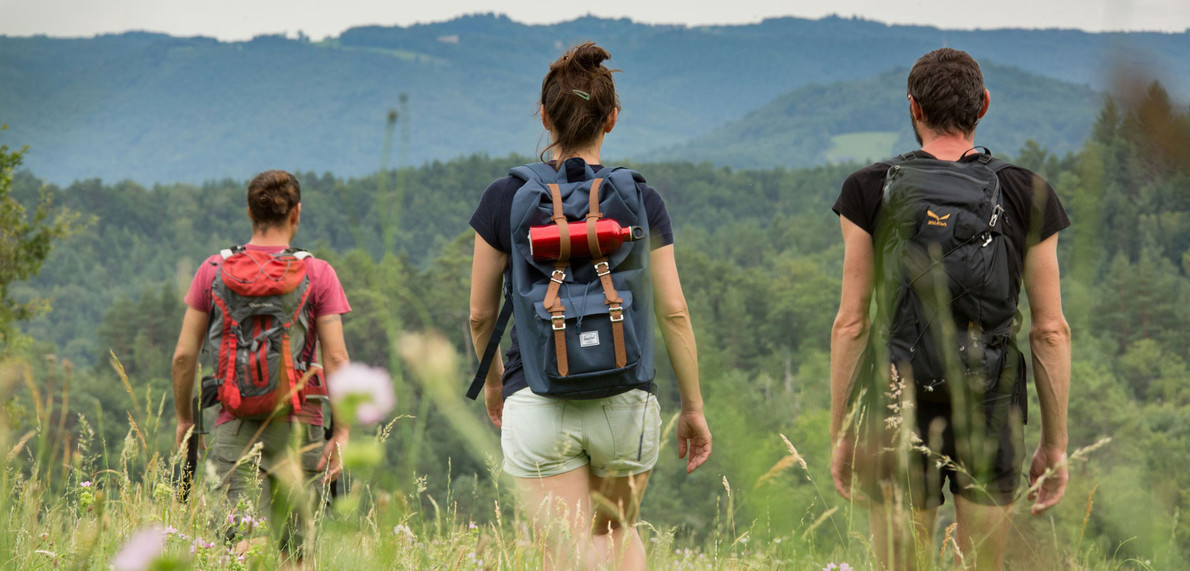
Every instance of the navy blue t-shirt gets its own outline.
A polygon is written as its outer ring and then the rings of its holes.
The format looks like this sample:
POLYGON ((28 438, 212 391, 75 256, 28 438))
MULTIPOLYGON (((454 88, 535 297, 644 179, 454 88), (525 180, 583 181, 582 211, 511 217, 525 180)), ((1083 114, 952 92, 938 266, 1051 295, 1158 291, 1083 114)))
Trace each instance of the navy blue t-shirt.
MULTIPOLYGON (((501 252, 510 253, 512 248, 511 216, 514 195, 524 182, 520 179, 510 175, 499 179, 490 184, 484 192, 477 207, 470 220, 470 225, 484 241, 501 252)), ((637 183, 648 218, 651 250, 674 244, 672 225, 662 197, 655 189, 644 183, 637 183)), ((505 398, 528 385, 523 371, 514 323, 509 334, 510 344, 505 354, 505 366, 503 378, 503 394, 505 398)), ((585 176, 585 162, 577 157, 566 160, 567 180, 582 180, 585 176)), ((591 169, 597 172, 604 167, 592 164, 591 169)), ((506 269, 504 280, 509 280, 506 269)))

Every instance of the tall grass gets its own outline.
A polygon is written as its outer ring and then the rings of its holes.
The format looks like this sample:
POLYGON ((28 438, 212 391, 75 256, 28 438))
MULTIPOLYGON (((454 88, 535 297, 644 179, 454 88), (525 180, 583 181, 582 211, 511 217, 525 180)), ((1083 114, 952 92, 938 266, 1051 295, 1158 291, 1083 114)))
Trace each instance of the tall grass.
MULTIPOLYGON (((25 361, 9 360, 0 367, 0 396, 9 403, 17 392, 33 408, 23 420, 6 407, 0 432, 0 567, 8 569, 106 569, 139 531, 161 540, 153 568, 272 569, 283 563, 268 533, 269 525, 248 501, 231 513, 224 507, 212 464, 204 461, 189 501, 180 501, 177 492, 183 456, 171 447, 174 426, 165 395, 139 389, 136 380, 122 377, 122 388, 132 398, 122 442, 104 442, 86 413, 70 409, 69 370, 59 363, 36 367, 25 361), (248 543, 242 552, 222 539, 229 518, 248 543)), ((345 495, 313 514, 314 537, 306 561, 321 568, 368 569, 528 569, 542 566, 542 546, 517 508, 511 485, 499 471, 497 440, 474 405, 459 396, 464 364, 448 343, 436 335, 405 335, 396 343, 411 376, 442 420, 459 432, 468 449, 448 452, 483 457, 488 468, 483 474, 423 474, 386 486, 376 477, 397 459, 366 457, 348 461, 352 485, 345 495), (426 492, 434 479, 445 482, 441 496, 426 492)), ((650 521, 649 493, 645 498, 639 530, 647 546, 651 569, 821 569, 834 562, 860 569, 875 569, 863 507, 837 499, 821 454, 802 455, 796 447, 819 449, 822 442, 800 442, 802 429, 795 427, 794 437, 741 433, 722 417, 716 451, 739 445, 755 463, 749 470, 726 466, 702 492, 717 505, 708 533, 695 536, 677 522, 650 521)), ((1160 564, 1137 560, 1113 561, 1109 552, 1080 543, 1061 547, 1047 545, 1037 560, 1084 569, 1157 568, 1160 564)), ((403 416, 370 430, 355 429, 353 443, 384 443, 397 424, 414 420, 403 416)), ((940 536, 925 567, 949 568, 954 565, 954 542, 940 536)), ((1086 494, 1063 504, 1084 520, 1094 505, 1086 494)), ((1037 538, 1046 525, 1027 519, 1014 533, 1037 538)), ((672 451, 670 443, 657 470, 666 470, 672 451)))

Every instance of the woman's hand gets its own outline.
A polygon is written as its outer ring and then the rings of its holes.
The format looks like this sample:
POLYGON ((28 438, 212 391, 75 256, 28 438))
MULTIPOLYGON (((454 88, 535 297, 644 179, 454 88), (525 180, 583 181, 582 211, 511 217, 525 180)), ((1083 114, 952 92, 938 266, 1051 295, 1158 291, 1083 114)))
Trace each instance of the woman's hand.
POLYGON ((503 400, 502 393, 503 387, 500 385, 485 384, 484 395, 485 404, 488 416, 492 423, 498 428, 502 427, 503 400))
POLYGON ((679 458, 687 458, 687 472, 691 473, 707 460, 712 450, 712 436, 703 413, 699 412, 682 412, 677 420, 676 432, 678 440, 678 452, 679 458))

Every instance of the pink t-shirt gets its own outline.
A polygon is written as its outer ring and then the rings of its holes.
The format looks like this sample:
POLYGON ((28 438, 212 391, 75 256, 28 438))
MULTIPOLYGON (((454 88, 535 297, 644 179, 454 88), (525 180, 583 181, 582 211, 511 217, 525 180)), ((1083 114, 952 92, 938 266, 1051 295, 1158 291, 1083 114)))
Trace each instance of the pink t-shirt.
MULTIPOLYGON (((315 323, 318 318, 325 315, 345 314, 351 311, 346 295, 333 268, 326 261, 307 257, 307 274, 309 279, 310 295, 308 303, 311 321, 307 343, 316 343, 317 335, 315 323)), ((204 313, 209 313, 212 305, 211 287, 222 259, 221 255, 216 254, 204 261, 198 269, 184 300, 189 307, 204 313)), ((291 415, 288 420, 312 424, 322 424, 322 411, 319 403, 313 402, 305 404, 291 415)), ((247 245, 246 249, 268 253, 278 253, 285 250, 287 246, 263 246, 247 245)), ((233 416, 225 410, 221 410, 216 421, 217 425, 232 420, 233 416)), ((314 350, 315 362, 318 358, 318 352, 314 350)))

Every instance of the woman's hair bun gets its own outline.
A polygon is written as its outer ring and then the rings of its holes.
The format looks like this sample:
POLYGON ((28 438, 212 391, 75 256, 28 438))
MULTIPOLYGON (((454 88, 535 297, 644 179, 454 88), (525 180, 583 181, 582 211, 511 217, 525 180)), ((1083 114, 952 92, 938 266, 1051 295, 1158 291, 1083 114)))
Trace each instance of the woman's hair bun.
POLYGON ((569 59, 571 64, 586 71, 592 71, 598 69, 602 63, 611 57, 608 51, 592 42, 586 42, 574 48, 570 58, 569 59))
POLYGON ((247 201, 254 227, 265 226, 275 226, 283 222, 292 210, 301 201, 299 181, 291 173, 279 170, 269 170, 259 174, 248 184, 247 201))

